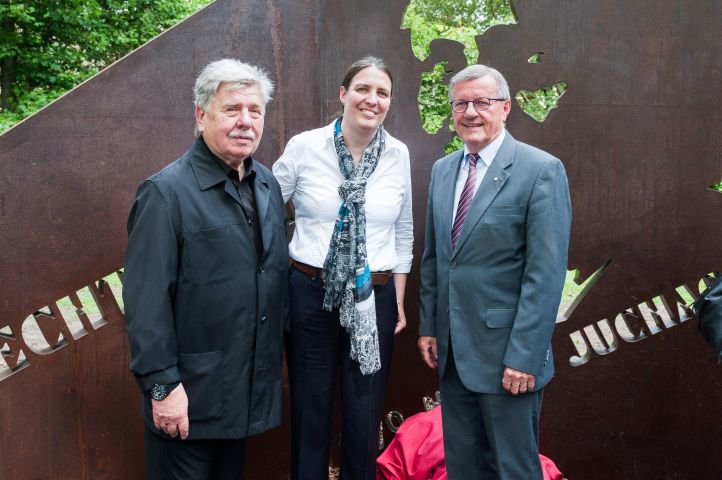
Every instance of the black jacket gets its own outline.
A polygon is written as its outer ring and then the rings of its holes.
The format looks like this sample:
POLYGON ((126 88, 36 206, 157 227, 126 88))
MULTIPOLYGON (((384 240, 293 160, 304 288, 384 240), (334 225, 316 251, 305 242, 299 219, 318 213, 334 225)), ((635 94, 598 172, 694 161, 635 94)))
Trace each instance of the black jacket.
POLYGON ((182 381, 189 399, 190 438, 243 438, 280 425, 282 340, 287 298, 287 219, 278 183, 266 167, 253 160, 255 173, 254 192, 263 245, 262 257, 258 259, 251 229, 247 221, 236 188, 200 137, 182 157, 146 180, 139 188, 128 222, 129 241, 126 254, 123 297, 132 358, 130 366, 144 394, 146 425, 154 430, 148 392, 154 384, 166 384, 182 381))
POLYGON ((700 331, 706 340, 716 353, 718 358, 718 363, 722 363, 722 274, 717 273, 716 277, 708 288, 703 291, 694 303, 693 307, 698 319, 698 326, 700 331))

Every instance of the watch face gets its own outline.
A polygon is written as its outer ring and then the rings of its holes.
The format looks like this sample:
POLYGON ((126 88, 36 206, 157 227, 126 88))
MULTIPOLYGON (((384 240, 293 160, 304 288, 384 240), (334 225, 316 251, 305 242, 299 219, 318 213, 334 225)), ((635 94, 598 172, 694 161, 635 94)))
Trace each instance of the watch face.
POLYGON ((164 399, 168 394, 168 389, 166 385, 161 385, 157 384, 152 387, 151 393, 151 398, 158 401, 164 399))

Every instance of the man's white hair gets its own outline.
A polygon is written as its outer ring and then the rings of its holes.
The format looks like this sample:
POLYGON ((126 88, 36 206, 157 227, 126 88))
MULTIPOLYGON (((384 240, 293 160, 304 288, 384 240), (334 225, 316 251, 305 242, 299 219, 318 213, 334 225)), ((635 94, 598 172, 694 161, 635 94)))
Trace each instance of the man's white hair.
MULTIPOLYGON (((226 58, 209 63, 201 72, 196 80, 194 88, 194 105, 205 111, 212 102, 220 87, 231 89, 242 89, 251 86, 257 86, 261 96, 265 113, 265 106, 272 98, 274 87, 273 83, 268 77, 267 73, 259 67, 241 62, 235 59, 226 58)), ((200 133, 196 124, 195 135, 199 137, 200 133)))
POLYGON ((497 98, 510 99, 510 93, 508 83, 499 71, 491 67, 480 64, 475 64, 467 67, 455 74, 450 81, 449 86, 449 100, 455 100, 452 98, 454 86, 460 82, 473 80, 487 76, 491 77, 496 81, 497 87, 497 98))

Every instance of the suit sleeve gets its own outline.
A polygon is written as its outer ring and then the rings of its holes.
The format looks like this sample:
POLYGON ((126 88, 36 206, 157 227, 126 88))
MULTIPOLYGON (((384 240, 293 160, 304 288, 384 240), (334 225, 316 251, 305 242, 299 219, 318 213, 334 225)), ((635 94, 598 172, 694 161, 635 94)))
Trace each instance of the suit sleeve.
POLYGON ((123 294, 126 328, 131 349, 131 368, 142 391, 147 392, 156 384, 168 384, 181 380, 177 365, 179 356, 175 330, 173 307, 178 271, 179 244, 169 205, 154 183, 146 181, 139 188, 128 222, 129 238, 125 261, 123 294))
POLYGON ((566 174, 562 164, 557 158, 543 166, 530 197, 527 216, 525 266, 521 286, 521 292, 516 316, 504 357, 504 365, 532 375, 540 375, 549 360, 551 339, 554 328, 566 273, 571 222, 571 205, 566 174))
MULTIPOLYGON (((282 268, 288 267, 287 261, 288 255, 288 230, 289 220, 281 192, 280 185, 271 172, 269 181, 273 186, 273 191, 279 203, 281 213, 279 220, 284 226, 283 231, 284 235, 280 242, 283 245, 282 252, 280 256, 282 268)), ((283 332, 290 333, 290 294, 288 290, 288 282, 284 280, 281 284, 282 309, 283 321, 283 332)))
POLYGON ((433 210, 433 198, 434 180, 436 169, 436 164, 432 170, 428 194, 424 243, 424 252, 421 260, 420 271, 420 313, 419 336, 436 336, 437 285, 437 257, 435 241, 436 237, 435 230, 433 210))

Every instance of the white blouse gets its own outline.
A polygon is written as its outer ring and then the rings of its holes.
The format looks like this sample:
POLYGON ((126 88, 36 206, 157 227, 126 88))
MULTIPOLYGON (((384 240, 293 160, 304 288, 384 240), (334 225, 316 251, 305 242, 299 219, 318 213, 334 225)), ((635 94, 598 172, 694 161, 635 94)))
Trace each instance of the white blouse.
MULTIPOLYGON (((289 247, 290 256, 297 261, 322 269, 327 254, 331 237, 341 203, 337 188, 343 181, 334 144, 334 122, 324 127, 304 132, 290 139, 282 156, 273 164, 272 171, 280 185, 284 201, 292 200, 295 207, 295 231, 289 247)), ((395 273, 407 273, 411 270, 413 239, 413 226, 409 153, 406 145, 386 133, 385 146, 375 170, 368 179, 366 190, 366 244, 369 267, 371 271, 391 270, 395 273)))

